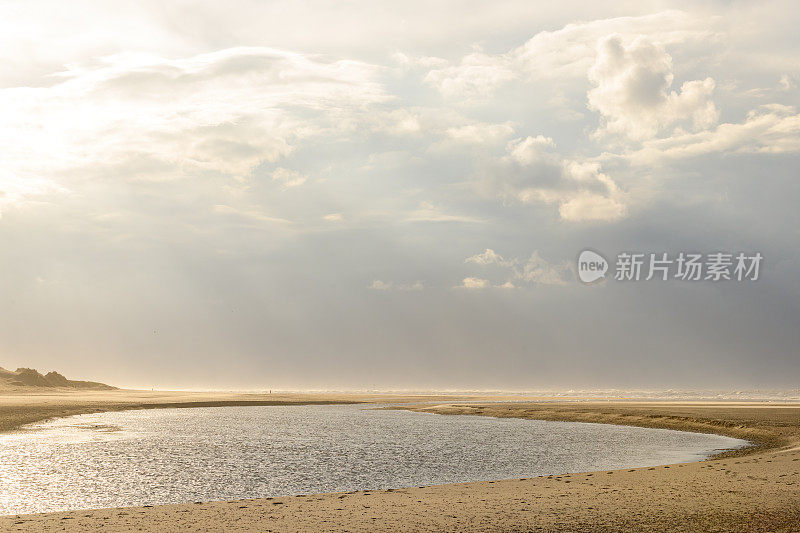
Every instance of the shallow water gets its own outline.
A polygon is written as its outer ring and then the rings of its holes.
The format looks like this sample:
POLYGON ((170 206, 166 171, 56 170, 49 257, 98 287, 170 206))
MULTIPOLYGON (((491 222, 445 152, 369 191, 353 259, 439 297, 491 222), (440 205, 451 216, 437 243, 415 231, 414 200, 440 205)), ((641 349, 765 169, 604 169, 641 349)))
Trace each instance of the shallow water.
POLYGON ((35 425, 24 431, 0 436, 0 514, 5 514, 262 497, 366 489, 389 488, 622 468, 700 460, 719 450, 741 447, 747 442, 722 436, 611 425, 443 415, 376 409, 359 405, 339 406, 278 406, 148 410, 82 415, 35 425))

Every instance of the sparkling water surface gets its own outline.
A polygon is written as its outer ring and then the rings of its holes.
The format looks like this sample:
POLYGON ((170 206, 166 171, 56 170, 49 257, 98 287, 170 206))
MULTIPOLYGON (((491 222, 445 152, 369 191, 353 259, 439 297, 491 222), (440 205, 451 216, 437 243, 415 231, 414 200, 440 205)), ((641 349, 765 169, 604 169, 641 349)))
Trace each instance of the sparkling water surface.
POLYGON ((79 509, 236 499, 367 489, 391 488, 625 468, 700 460, 719 450, 745 446, 745 441, 714 435, 600 424, 506 419, 461 415, 441 415, 382 409, 362 405, 272 406, 142 410, 81 415, 38 424, 11 434, 0 435, 0 515, 79 509))

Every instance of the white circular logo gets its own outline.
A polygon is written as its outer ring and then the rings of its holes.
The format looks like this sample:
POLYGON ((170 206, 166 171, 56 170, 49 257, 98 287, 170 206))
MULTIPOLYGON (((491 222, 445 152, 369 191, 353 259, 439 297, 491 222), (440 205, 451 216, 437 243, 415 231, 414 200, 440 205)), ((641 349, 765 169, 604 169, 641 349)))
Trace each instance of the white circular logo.
POLYGON ((585 283, 591 283, 603 278, 608 269, 608 263, 604 257, 597 253, 591 250, 584 250, 579 255, 577 268, 579 279, 585 283))

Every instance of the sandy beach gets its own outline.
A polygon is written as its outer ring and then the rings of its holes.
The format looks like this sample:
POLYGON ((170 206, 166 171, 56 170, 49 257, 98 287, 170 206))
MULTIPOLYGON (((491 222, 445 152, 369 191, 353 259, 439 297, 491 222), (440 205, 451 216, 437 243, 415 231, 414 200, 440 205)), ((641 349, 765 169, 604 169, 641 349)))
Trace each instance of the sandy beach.
POLYGON ((800 75, 800 1, 468 1, 108 1, 0 0, 0 532, 192 531, 356 532, 705 531, 800 533, 800 75))
MULTIPOLYGON (((797 531, 800 523, 800 407, 795 404, 586 401, 487 403, 485 398, 472 397, 469 404, 422 404, 397 407, 441 413, 609 423, 717 433, 753 441, 754 447, 697 463, 460 484, 222 502, 199 502, 176 505, 8 516, 0 518, 0 529, 11 531, 161 531, 182 530, 205 531, 399 531, 616 531, 620 530, 677 531, 797 531)), ((402 397, 381 395, 249 394, 225 393, 169 393, 142 391, 107 391, 72 393, 53 391, 31 394, 7 392, 0 395, 0 423, 6 432, 23 424, 57 416, 122 409, 224 405, 265 405, 388 401, 454 401, 453 397, 402 397)))

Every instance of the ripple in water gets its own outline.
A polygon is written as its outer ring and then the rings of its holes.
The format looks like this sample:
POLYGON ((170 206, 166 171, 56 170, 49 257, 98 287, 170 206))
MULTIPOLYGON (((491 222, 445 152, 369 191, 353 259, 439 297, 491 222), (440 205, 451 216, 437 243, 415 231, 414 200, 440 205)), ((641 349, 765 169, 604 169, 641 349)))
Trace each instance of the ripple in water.
POLYGON ((594 424, 440 415, 349 406, 278 406, 148 410, 82 415, 40 424, 25 431, 0 436, 0 515, 79 509, 265 497, 283 495, 402 487, 623 468, 699 460, 719 450, 744 446, 747 442, 722 436, 664 430, 594 424))

